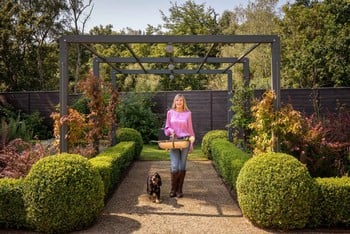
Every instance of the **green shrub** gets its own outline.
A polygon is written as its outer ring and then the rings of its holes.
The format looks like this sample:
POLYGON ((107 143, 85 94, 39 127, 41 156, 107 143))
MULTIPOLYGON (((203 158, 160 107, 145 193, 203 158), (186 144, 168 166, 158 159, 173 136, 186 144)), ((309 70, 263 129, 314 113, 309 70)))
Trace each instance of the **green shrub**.
POLYGON ((240 171, 246 162, 249 158, 247 159, 235 159, 231 160, 230 165, 231 169, 230 174, 230 185, 233 190, 234 190, 235 194, 237 193, 236 188, 238 176, 240 172, 240 171))
POLYGON ((151 140, 158 139, 158 134, 161 127, 161 122, 158 115, 151 110, 155 106, 155 102, 152 99, 152 93, 139 93, 131 92, 122 97, 122 101, 118 104, 117 109, 117 114, 118 126, 122 128, 131 128, 136 130, 141 133, 142 138, 145 143, 149 143, 151 140))
POLYGON ((218 138, 212 141, 211 146, 211 152, 214 164, 218 172, 223 178, 224 181, 229 184, 231 188, 235 189, 237 177, 240 170, 245 162, 249 159, 249 155, 238 148, 226 139, 218 138))
POLYGON ((10 141, 14 139, 19 138, 23 139, 24 141, 28 141, 32 139, 33 137, 33 130, 28 128, 27 123, 20 118, 22 118, 20 114, 18 114, 17 118, 10 118, 6 121, 8 121, 7 126, 7 137, 8 137, 7 141, 10 141))
POLYGON ((201 145, 201 149, 204 155, 208 157, 208 159, 212 159, 211 150, 211 144, 214 139, 219 138, 228 139, 228 131, 224 130, 212 130, 208 132, 203 136, 201 145))
POLYGON ((0 181, 0 226, 7 228, 9 227, 22 228, 26 226, 26 218, 25 207, 23 197, 23 179, 2 178, 0 181))
POLYGON ((313 227, 317 226, 336 227, 344 226, 349 227, 350 225, 350 177, 344 177, 338 178, 332 177, 334 178, 317 178, 316 182, 319 189, 319 196, 314 207, 313 212, 312 219, 310 222, 310 226, 313 227))
POLYGON ((68 232, 74 230, 78 230, 92 224, 104 207, 104 195, 103 184, 100 176, 87 159, 79 155, 65 153, 53 156, 46 157, 40 160, 33 166, 25 180, 26 185, 25 196, 25 200, 28 223, 37 231, 48 233, 57 233, 68 232))
MULTIPOLYGON (((104 186, 104 189, 105 197, 111 189, 114 183, 113 183, 113 177, 118 177, 113 175, 121 173, 115 169, 113 169, 115 165, 114 160, 115 162, 115 158, 106 156, 102 156, 98 157, 97 156, 89 160, 93 166, 99 173, 103 182, 104 186)), ((117 182, 116 178, 114 181, 117 182)), ((120 155, 117 153, 116 153, 116 154, 120 155)))
POLYGON ((253 101, 254 95, 254 87, 244 86, 239 86, 234 88, 233 96, 230 100, 232 104, 230 109, 234 114, 231 119, 229 126, 232 130, 232 136, 234 144, 238 146, 246 151, 251 151, 248 140, 251 133, 251 128, 250 130, 249 125, 253 120, 252 114, 250 109, 250 105, 253 101))
POLYGON ((135 158, 137 158, 140 156, 143 146, 143 140, 141 134, 137 130, 130 128, 119 128, 116 132, 116 141, 117 143, 125 141, 134 141, 136 145, 135 146, 135 158))
POLYGON ((237 189, 238 201, 243 214, 254 223, 258 226, 263 227, 283 229, 293 229, 305 227, 311 214, 311 208, 316 197, 316 187, 315 182, 311 177, 306 167, 291 155, 270 152, 255 156, 247 161, 242 168, 238 176, 237 183, 237 189))
POLYGON ((24 120, 26 124, 28 129, 29 129, 33 132, 33 136, 37 139, 45 140, 50 138, 52 137, 52 133, 48 129, 44 122, 44 117, 40 115, 39 111, 35 111, 30 114, 28 114, 24 115, 24 120))
POLYGON ((108 148, 99 154, 95 157, 89 160, 93 166, 93 167, 97 169, 101 176, 104 184, 105 191, 105 195, 108 195, 108 192, 111 192, 114 186, 121 181, 121 177, 123 172, 125 172, 132 162, 135 154, 135 142, 121 142, 116 145, 108 148))
POLYGON ((71 108, 72 108, 78 111, 78 112, 82 114, 86 114, 86 115, 90 113, 90 110, 88 105, 89 101, 87 97, 83 95, 76 100, 74 102, 71 106, 71 108))
POLYGON ((12 105, 7 104, 0 107, 0 117, 1 115, 0 122, 1 123, 0 130, 0 138, 6 137, 6 143, 16 138, 20 138, 26 141, 32 140, 34 136, 38 139, 47 139, 51 137, 51 133, 48 131, 47 127, 44 123, 44 116, 43 118, 37 110, 31 113, 27 113, 21 110, 15 109, 12 105), (6 136, 4 135, 6 132, 6 136))

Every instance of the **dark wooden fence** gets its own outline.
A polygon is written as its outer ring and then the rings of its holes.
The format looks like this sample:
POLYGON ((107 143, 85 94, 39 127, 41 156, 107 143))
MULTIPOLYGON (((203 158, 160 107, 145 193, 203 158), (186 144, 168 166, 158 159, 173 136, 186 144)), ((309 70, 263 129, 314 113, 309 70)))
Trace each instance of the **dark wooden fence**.
MULTIPOLYGON (((164 122, 167 109, 171 106, 174 96, 178 93, 183 93, 187 99, 188 105, 192 112, 194 129, 199 143, 206 132, 215 129, 225 129, 228 122, 228 95, 227 91, 174 91, 170 92, 159 92, 155 94, 154 99, 156 105, 154 111, 160 115, 164 122)), ((281 89, 281 103, 291 103, 295 109, 309 115, 315 112, 315 106, 320 107, 321 115, 329 111, 334 113, 338 104, 350 106, 350 88, 321 88, 316 90, 308 89, 281 89)), ((8 103, 16 108, 28 113, 39 111, 44 118, 47 125, 52 127, 52 120, 49 115, 56 110, 59 103, 59 92, 17 92, 15 93, 0 93, 0 104, 8 103)), ((76 99, 79 95, 69 95, 69 103, 76 99)), ((264 90, 257 90, 255 95, 260 97, 264 90)))

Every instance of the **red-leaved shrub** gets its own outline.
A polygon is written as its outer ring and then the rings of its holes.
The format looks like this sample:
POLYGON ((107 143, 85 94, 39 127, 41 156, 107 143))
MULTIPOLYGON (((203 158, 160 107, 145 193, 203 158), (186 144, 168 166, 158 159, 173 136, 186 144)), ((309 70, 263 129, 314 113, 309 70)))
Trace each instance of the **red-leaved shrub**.
POLYGON ((25 177, 29 172, 33 164, 34 164, 40 159, 46 156, 46 151, 44 147, 41 143, 32 144, 24 141, 18 138, 11 141, 3 148, 0 151, 0 178, 8 177, 9 178, 16 178, 25 177))

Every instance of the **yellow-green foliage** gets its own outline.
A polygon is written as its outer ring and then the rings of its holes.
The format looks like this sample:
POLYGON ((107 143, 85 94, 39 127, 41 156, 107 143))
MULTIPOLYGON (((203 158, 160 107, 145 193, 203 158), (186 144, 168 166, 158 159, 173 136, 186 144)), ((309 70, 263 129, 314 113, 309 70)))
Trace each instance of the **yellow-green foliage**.
POLYGON ((0 180, 0 227, 12 227, 21 228, 26 226, 26 216, 24 203, 23 196, 23 179, 16 179, 4 178, 0 180))
POLYGON ((317 178, 316 182, 319 189, 319 195, 313 210, 313 219, 309 226, 325 226, 330 227, 343 226, 350 227, 350 178, 345 176, 340 178, 317 178))
POLYGON ((231 188, 236 189, 236 181, 240 170, 246 161, 249 159, 249 155, 238 148, 226 139, 217 138, 212 141, 211 146, 211 153, 213 160, 215 166, 218 172, 223 178, 225 182, 229 184, 231 188))
POLYGON ((282 141, 290 135, 297 136, 301 136, 303 133, 303 119, 300 112, 293 109, 292 105, 288 104, 281 107, 279 111, 274 110, 274 101, 276 97, 275 93, 271 89, 270 91, 265 92, 261 101, 257 102, 251 109, 254 120, 249 126, 253 131, 251 138, 251 143, 254 149, 254 154, 265 152, 269 152, 273 151, 276 141, 275 136, 278 136, 280 141, 282 141))
POLYGON ((291 155, 270 152, 252 157, 243 166, 238 176, 237 183, 237 191, 238 201, 243 214, 255 224, 260 227, 284 229, 293 229, 302 228, 306 226, 310 217, 313 203, 317 195, 315 181, 311 177, 306 167, 291 155))
POLYGON ((136 145, 135 146, 135 159, 136 159, 140 156, 143 146, 143 140, 141 134, 137 130, 130 128, 121 128, 117 130, 116 135, 116 139, 117 143, 125 141, 134 141, 136 145))
POLYGON ((98 171, 102 178, 104 185, 105 191, 105 195, 109 195, 108 194, 116 184, 120 182, 122 173, 126 170, 133 161, 135 156, 135 142, 121 142, 116 145, 108 148, 104 151, 99 154, 95 157, 89 160, 93 166, 98 171))
POLYGON ((29 174, 25 179, 25 200, 28 223, 37 231, 47 233, 60 233, 83 229, 87 226, 92 224, 104 207, 104 194, 103 183, 100 175, 87 159, 79 155, 65 153, 53 156, 46 157, 38 161, 31 169, 29 174))
POLYGON ((211 144, 214 139, 220 138, 224 139, 228 139, 228 131, 224 130, 212 130, 208 132, 203 136, 201 145, 201 149, 204 155, 208 157, 208 159, 212 159, 211 150, 211 144))

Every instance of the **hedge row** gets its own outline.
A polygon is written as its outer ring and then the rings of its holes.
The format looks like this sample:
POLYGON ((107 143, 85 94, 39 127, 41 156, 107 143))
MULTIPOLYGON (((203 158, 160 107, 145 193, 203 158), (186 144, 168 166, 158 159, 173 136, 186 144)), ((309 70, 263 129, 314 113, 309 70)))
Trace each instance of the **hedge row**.
POLYGON ((217 138, 224 139, 228 139, 228 132, 224 130, 213 130, 208 132, 203 136, 201 145, 201 149, 203 153, 208 159, 212 159, 212 158, 211 147, 212 149, 211 143, 212 143, 214 139, 219 139, 217 138))
POLYGON ((312 209, 312 215, 308 226, 313 227, 343 227, 350 228, 350 179, 347 175, 343 177, 331 178, 316 178, 316 183, 318 194, 315 204, 312 209))
POLYGON ((250 157, 247 153, 236 147, 230 142, 226 139, 219 138, 212 140, 211 147, 211 156, 214 163, 216 169, 226 183, 235 191, 236 185, 236 181, 239 173, 244 164, 250 157))
POLYGON ((121 142, 114 146, 108 148, 95 157, 89 160, 92 164, 94 168, 96 168, 100 175, 104 184, 105 197, 112 191, 116 184, 118 184, 121 180, 122 174, 129 166, 135 158, 135 142, 129 142, 121 142))
POLYGON ((350 227, 350 177, 332 178, 312 178, 305 165, 292 156, 287 154, 270 152, 270 153, 255 155, 251 158, 246 154, 222 137, 224 135, 221 130, 215 130, 207 133, 209 136, 203 138, 208 157, 213 159, 214 164, 218 172, 222 177, 237 193, 237 198, 243 214, 253 223, 262 228, 274 228, 287 230, 305 228, 315 228, 324 227, 333 228, 350 227))
POLYGON ((24 192, 23 193, 24 187, 24 179, 18 179, 4 178, 0 180, 0 226, 7 228, 18 228, 18 229, 26 227, 26 219, 25 204, 23 196, 24 192))

